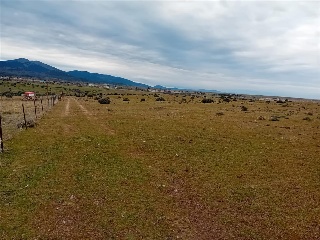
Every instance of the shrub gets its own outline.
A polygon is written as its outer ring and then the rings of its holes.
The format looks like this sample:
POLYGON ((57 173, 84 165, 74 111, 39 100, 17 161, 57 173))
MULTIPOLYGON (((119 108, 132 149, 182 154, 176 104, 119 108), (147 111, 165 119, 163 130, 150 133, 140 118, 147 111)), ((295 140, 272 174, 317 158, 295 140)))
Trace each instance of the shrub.
POLYGON ((279 118, 281 117, 275 116, 271 116, 270 121, 279 121, 279 118))
POLYGON ((186 98, 182 98, 181 102, 179 103, 187 103, 187 102, 186 98))
POLYGON ((155 100, 158 101, 165 101, 165 99, 163 97, 159 97, 155 100))
POLYGON ((204 99, 203 98, 201 102, 204 103, 213 103, 214 102, 213 99, 209 99, 205 98, 204 99))
POLYGON ((123 98, 123 101, 130 101, 129 98, 123 98))
POLYGON ((101 104, 110 104, 111 102, 109 98, 102 98, 97 101, 101 104))
POLYGON ((11 92, 4 92, 2 95, 8 98, 12 98, 13 97, 13 93, 11 92))
POLYGON ((245 106, 241 106, 241 111, 248 111, 248 108, 245 106))
POLYGON ((36 126, 36 122, 33 120, 30 120, 26 121, 26 125, 25 122, 21 122, 17 124, 17 128, 21 129, 26 127, 27 126, 28 128, 32 128, 36 126))
POLYGON ((143 98, 139 101, 143 102, 146 101, 145 98, 143 98))

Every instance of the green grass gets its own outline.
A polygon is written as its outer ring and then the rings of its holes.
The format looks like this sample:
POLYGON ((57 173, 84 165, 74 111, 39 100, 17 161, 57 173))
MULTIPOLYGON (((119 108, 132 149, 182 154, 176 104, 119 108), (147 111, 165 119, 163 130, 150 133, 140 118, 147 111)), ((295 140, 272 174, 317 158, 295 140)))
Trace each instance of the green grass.
POLYGON ((201 104, 201 96, 188 103, 180 103, 183 97, 190 101, 190 97, 162 95, 166 102, 156 102, 154 95, 126 95, 130 100, 128 104, 122 100, 124 96, 111 95, 111 105, 99 105, 97 101, 75 98, 65 99, 39 121, 39 126, 21 133, 5 144, 6 152, 0 156, 0 236, 4 239, 169 239, 175 238, 192 239, 314 239, 320 238, 320 165, 319 106, 315 103, 291 103, 286 107, 276 104, 242 102, 201 104), (275 123, 268 120, 273 115, 285 116, 275 123), (241 111, 240 105, 248 106, 248 112, 241 111), (64 112, 69 101, 70 107, 69 113, 64 112), (308 115, 312 121, 301 120, 308 115), (259 116, 264 116, 266 120, 257 120, 259 116), (146 102, 140 102, 140 98, 145 98, 146 102), (224 112, 220 117, 216 112, 224 112), (313 115, 306 114, 313 111, 313 115))

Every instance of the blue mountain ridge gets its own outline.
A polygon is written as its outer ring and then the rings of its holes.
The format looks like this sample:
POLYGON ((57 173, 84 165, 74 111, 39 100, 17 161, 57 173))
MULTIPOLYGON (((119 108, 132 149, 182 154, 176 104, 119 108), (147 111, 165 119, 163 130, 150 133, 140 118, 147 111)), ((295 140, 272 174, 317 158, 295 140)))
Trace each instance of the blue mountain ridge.
MULTIPOLYGON (((96 73, 92 73, 87 71, 83 71, 75 70, 67 72, 46 64, 39 61, 31 61, 22 57, 17 59, 4 61, 0 61, 0 76, 32 77, 47 80, 54 80, 95 83, 102 84, 121 85, 133 87, 143 88, 147 88, 152 87, 146 84, 136 82, 120 77, 104 74, 96 73)), ((200 90, 177 88, 174 87, 170 88, 159 85, 157 85, 152 88, 165 90, 180 91, 191 91, 214 92, 219 92, 215 90, 200 90)))

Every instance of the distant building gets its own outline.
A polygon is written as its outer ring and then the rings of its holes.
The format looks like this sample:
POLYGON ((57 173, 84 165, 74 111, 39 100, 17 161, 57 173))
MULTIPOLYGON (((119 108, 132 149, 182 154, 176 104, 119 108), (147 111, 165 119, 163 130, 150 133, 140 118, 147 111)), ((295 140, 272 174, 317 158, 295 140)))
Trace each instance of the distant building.
POLYGON ((35 92, 25 92, 24 95, 23 94, 25 100, 30 100, 35 99, 35 95, 36 97, 35 92))

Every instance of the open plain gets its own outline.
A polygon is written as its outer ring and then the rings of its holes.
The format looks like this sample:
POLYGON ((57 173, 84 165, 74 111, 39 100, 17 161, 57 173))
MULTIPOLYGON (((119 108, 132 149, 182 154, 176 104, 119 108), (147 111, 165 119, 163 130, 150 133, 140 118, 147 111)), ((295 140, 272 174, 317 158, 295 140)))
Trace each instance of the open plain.
POLYGON ((5 152, 0 155, 0 239, 320 239, 320 103, 310 101, 303 101, 279 103, 274 102, 241 100, 225 102, 213 97, 214 103, 201 103, 203 97, 178 94, 160 94, 166 101, 157 101, 153 94, 126 91, 121 95, 110 95, 111 104, 100 104, 95 100, 84 97, 65 97, 49 112, 40 119, 37 126, 21 132, 5 143, 5 152))

